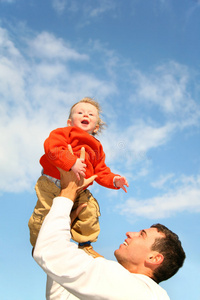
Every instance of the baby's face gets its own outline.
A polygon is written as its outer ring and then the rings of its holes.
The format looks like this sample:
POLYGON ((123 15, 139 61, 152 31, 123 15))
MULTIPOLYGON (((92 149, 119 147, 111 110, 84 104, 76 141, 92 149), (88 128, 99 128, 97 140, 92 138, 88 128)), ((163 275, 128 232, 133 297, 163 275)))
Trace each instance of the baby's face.
POLYGON ((83 102, 76 104, 72 111, 71 119, 68 119, 67 124, 69 126, 74 126, 80 128, 86 132, 90 134, 95 133, 98 131, 99 127, 98 123, 97 125, 98 119, 99 117, 97 108, 93 105, 89 103, 86 103, 83 102))

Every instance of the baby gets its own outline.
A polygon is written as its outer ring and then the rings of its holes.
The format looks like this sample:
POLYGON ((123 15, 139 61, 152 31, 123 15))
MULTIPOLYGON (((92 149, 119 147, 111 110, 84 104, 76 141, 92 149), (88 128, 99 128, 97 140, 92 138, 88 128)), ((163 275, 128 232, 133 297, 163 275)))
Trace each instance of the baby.
MULTIPOLYGON (((105 124, 100 117, 100 107, 98 103, 91 98, 86 97, 74 104, 71 109, 67 123, 67 127, 54 129, 44 143, 45 154, 40 158, 40 163, 43 168, 42 175, 38 180, 35 187, 38 200, 33 213, 29 221, 30 237, 30 242, 34 248, 40 228, 45 217, 48 213, 52 204, 53 198, 59 195, 60 191, 60 175, 58 167, 66 171, 73 170, 79 180, 81 175, 87 178, 95 174, 99 176, 95 180, 97 183, 108 188, 115 189, 121 188, 127 193, 125 186, 129 187, 125 177, 112 173, 110 169, 105 163, 105 154, 102 145, 94 136, 102 129, 105 124), (80 158, 80 152, 82 147, 84 147, 86 156, 84 163, 80 158), (69 150, 69 146, 72 148, 73 152, 69 150)), ((88 203, 80 213, 71 226, 72 239, 79 243, 79 247, 94 257, 101 256, 93 248, 91 244, 97 240, 100 230, 99 221, 100 211, 98 203, 89 190, 85 189, 79 193, 72 209, 76 209, 81 203, 88 203)))

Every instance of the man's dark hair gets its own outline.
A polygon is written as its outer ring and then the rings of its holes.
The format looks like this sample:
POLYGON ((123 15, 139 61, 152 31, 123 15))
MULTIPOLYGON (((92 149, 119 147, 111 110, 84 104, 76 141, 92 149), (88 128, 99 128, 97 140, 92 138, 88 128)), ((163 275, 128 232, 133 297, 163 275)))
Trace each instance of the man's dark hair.
POLYGON ((185 253, 183 249, 180 241, 178 235, 174 233, 166 227, 165 226, 158 223, 151 226, 151 228, 155 228, 160 232, 164 234, 165 236, 160 238, 156 238, 151 248, 151 250, 156 251, 163 255, 164 259, 161 265, 157 268, 155 270, 153 274, 154 280, 158 283, 165 280, 169 279, 171 277, 181 268, 186 257, 185 253))

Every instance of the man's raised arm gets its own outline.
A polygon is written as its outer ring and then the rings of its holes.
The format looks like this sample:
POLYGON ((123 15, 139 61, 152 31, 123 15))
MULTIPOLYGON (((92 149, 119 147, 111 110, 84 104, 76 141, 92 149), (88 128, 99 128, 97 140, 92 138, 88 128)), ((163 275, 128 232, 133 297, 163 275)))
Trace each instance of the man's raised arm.
MULTIPOLYGON (((37 263, 44 269, 47 274, 51 275, 51 264, 55 263, 55 259, 60 255, 68 256, 68 259, 70 259, 70 254, 66 253, 66 249, 73 247, 77 248, 75 243, 70 242, 71 237, 70 230, 71 220, 70 215, 74 200, 75 200, 77 193, 85 187, 94 180, 97 176, 95 175, 87 179, 82 177, 79 181, 73 171, 67 172, 59 169, 61 176, 61 192, 59 197, 54 198, 52 206, 41 227, 36 244, 34 251, 33 256, 37 263)), ((85 154, 84 147, 81 154, 81 157, 84 161, 85 154)), ((64 265, 60 262, 61 263, 56 265, 64 265)))

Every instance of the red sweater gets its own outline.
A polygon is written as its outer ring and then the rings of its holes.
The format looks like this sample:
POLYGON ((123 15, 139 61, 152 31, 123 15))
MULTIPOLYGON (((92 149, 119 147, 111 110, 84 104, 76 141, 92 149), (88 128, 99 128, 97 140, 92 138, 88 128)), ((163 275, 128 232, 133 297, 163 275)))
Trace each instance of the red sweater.
POLYGON ((74 127, 68 126, 70 127, 59 128, 52 131, 47 139, 45 140, 44 145, 45 154, 40 158, 40 164, 42 165, 44 174, 46 174, 58 179, 60 179, 60 174, 57 168, 58 167, 64 170, 69 171, 76 161, 77 157, 80 157, 80 153, 81 147, 85 147, 86 156, 85 158, 85 162, 87 166, 86 173, 86 178, 87 178, 95 174, 99 176, 94 180, 101 185, 110 188, 115 189, 113 182, 113 178, 118 175, 111 172, 110 168, 106 166, 105 161, 105 154, 102 146, 100 142, 95 138, 81 129, 74 127), (68 144, 70 144, 73 150, 74 154, 71 154, 68 149, 68 144))

